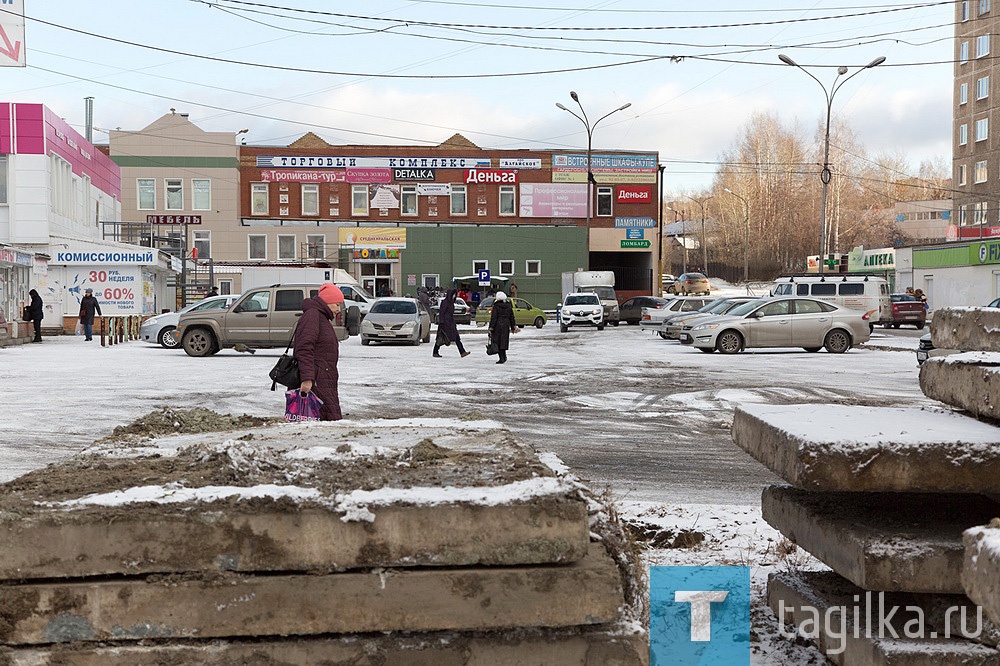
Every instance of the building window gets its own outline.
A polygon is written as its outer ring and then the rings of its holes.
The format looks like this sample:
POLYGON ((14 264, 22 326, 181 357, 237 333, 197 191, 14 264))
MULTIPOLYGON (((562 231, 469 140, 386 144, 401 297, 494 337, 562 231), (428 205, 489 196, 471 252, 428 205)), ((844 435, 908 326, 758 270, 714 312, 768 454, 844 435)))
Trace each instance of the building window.
POLYGON ((308 259, 320 259, 325 257, 325 235, 306 235, 306 254, 308 259))
POLYGON ((976 38, 976 57, 979 58, 988 55, 990 51, 990 37, 989 33, 984 35, 981 35, 976 38))
POLYGON ((967 166, 963 164, 958 166, 957 179, 959 186, 963 186, 967 184, 967 166))
POLYGON ((473 265, 472 272, 478 274, 479 271, 489 270, 489 264, 488 260, 473 260, 473 265))
POLYGON ((499 275, 512 275, 514 272, 514 260, 499 260, 499 275))
POLYGON ((233 279, 220 279, 218 282, 219 295, 229 295, 233 293, 233 279))
POLYGON ((192 179, 192 209, 206 211, 211 209, 211 181, 208 179, 192 179))
POLYGON ((137 179, 137 200, 139 210, 156 210, 156 194, 155 179, 137 179))
POLYGON ((964 21, 968 21, 970 17, 969 2, 968 0, 963 0, 960 4, 961 17, 960 20, 964 22, 964 21))
POLYGON ((278 247, 278 260, 296 260, 296 237, 293 235, 278 235, 277 239, 278 247))
POLYGON ((979 0, 979 14, 981 15, 990 11, 991 5, 990 0, 979 0))
POLYGON ((959 126, 958 137, 958 143, 963 146, 967 144, 968 136, 968 129, 967 124, 962 124, 959 126))
POLYGON ((968 205, 962 205, 958 211, 958 219, 959 226, 967 226, 967 222, 968 218, 967 213, 968 205))
POLYGON ((401 196, 400 207, 402 216, 414 216, 418 215, 418 206, 417 187, 411 186, 401 186, 401 196))
POLYGON ((988 172, 987 161, 983 160, 984 161, 976 161, 974 168, 974 182, 978 184, 986 182, 988 178, 988 172))
POLYGON ((211 257, 211 231, 193 231, 193 237, 194 247, 197 252, 197 257, 200 259, 206 259, 211 257))
POLYGON ((68 161, 53 153, 50 158, 51 169, 50 176, 50 206, 53 212, 70 218, 77 213, 74 204, 76 196, 75 185, 72 172, 72 166, 68 161))
POLYGON ((302 216, 319 216, 319 184, 301 184, 302 216))
POLYGON ((975 141, 979 142, 988 139, 989 133, 989 123, 988 118, 983 118, 975 121, 975 141))
POLYGON ((464 185, 451 185, 450 208, 450 215, 467 215, 467 187, 464 185))
POLYGON ((963 42, 960 44, 959 55, 959 62, 965 64, 969 59, 969 46, 968 42, 963 42))
POLYGON ((985 76, 976 80, 976 99, 979 100, 989 97, 989 76, 985 76))
POLYGON ((268 183, 253 183, 251 187, 251 215, 269 215, 269 210, 268 183))
POLYGON ((974 215, 973 224, 977 226, 986 224, 988 210, 986 202, 978 202, 973 205, 973 211, 974 215))
POLYGON ((516 213, 516 207, 515 203, 516 197, 515 186, 500 186, 499 191, 499 216, 514 216, 516 213))
POLYGON ((252 260, 257 259, 267 259, 266 246, 266 235, 248 235, 248 258, 252 260))
POLYGON ((959 105, 966 104, 968 100, 968 83, 961 83, 959 91, 959 105))
POLYGON ((597 188, 597 216, 613 216, 613 188, 605 186, 597 188))
POLYGON ((165 179, 166 197, 166 210, 183 210, 184 206, 183 183, 183 179, 165 179))
POLYGON ((525 275, 530 276, 536 276, 541 275, 541 260, 526 260, 525 265, 525 275))
POLYGON ((352 215, 359 216, 364 216, 368 215, 369 209, 369 202, 368 195, 369 189, 367 185, 352 185, 352 215))

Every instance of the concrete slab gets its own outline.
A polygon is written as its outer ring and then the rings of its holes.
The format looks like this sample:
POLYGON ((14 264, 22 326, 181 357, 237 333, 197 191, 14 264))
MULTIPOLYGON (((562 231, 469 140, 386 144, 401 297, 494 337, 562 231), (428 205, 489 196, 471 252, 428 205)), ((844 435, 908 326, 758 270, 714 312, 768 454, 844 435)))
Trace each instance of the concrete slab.
POLYGON ((379 421, 330 424, 307 424, 105 443, 78 457, 0 485, 0 579, 72 578, 105 575, 209 571, 278 572, 331 571, 370 567, 502 565, 569 562, 585 557, 589 545, 587 503, 578 485, 543 464, 532 449, 516 442, 509 432, 490 422, 480 425, 379 421))
POLYGON ((973 351, 1000 352, 1000 337, 994 333, 1000 329, 1000 309, 973 307, 955 307, 935 310, 930 330, 934 347, 973 351))
POLYGON ((945 410, 909 408, 886 408, 826 404, 780 405, 745 404, 736 409, 731 435, 738 445, 793 486, 807 490, 892 492, 1000 493, 1000 428, 945 410))
POLYGON ((800 635, 819 647, 831 663, 846 666, 1000 666, 1000 651, 996 647, 996 629, 984 623, 977 626, 976 609, 963 595, 937 595, 866 592, 832 572, 784 572, 770 575, 768 586, 768 603, 773 612, 784 620, 786 636, 789 640, 798 640, 800 635), (962 624, 961 609, 966 612, 964 630, 962 624))
POLYGON ((952 406, 957 407, 977 416, 1000 418, 1000 354, 977 352, 971 352, 928 359, 920 368, 920 388, 926 396, 952 406))
POLYGON ((762 493, 762 513, 765 520, 792 541, 853 583, 866 590, 962 594, 963 590, 961 579, 965 549, 961 535, 965 528, 983 523, 1000 514, 1000 504, 982 496, 961 494, 841 493, 805 491, 786 486, 770 486, 762 493))
POLYGON ((521 627, 558 627, 610 623, 619 618, 624 602, 620 572, 602 544, 594 543, 586 557, 574 564, 454 569, 402 569, 320 575, 294 575, 188 574, 151 576, 143 580, 109 579, 92 582, 45 582, 0 586, 0 643, 16 645, 81 641, 308 635, 394 631, 475 631, 521 627))
POLYGON ((70 663, 74 666, 133 666, 137 664, 197 664, 201 666, 231 666, 235 664, 280 664, 284 666, 314 666, 333 664, 381 666, 397 664, 418 666, 648 666, 648 640, 646 634, 626 634, 600 628, 589 627, 579 631, 540 631, 524 630, 486 634, 461 634, 449 632, 402 635, 353 635, 340 637, 247 642, 218 640, 166 645, 72 646, 0 650, 0 662, 6 666, 45 666, 70 663))
POLYGON ((965 592, 971 600, 982 607, 991 621, 1000 625, 1000 519, 992 519, 989 525, 967 529, 963 536, 965 548, 964 553, 964 564, 961 578, 965 592))

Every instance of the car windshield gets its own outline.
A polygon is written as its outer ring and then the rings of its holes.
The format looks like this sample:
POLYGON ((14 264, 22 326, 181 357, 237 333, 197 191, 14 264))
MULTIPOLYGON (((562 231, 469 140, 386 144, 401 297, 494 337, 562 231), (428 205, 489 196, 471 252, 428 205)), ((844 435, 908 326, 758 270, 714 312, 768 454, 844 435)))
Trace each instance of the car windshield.
POLYGON ((599 299, 606 300, 615 300, 616 298, 615 293, 612 287, 599 286, 597 287, 589 287, 585 290, 597 295, 599 299))
POLYGON ((415 302, 409 301, 378 301, 371 306, 370 313, 401 314, 414 314, 417 312, 415 302))
POLYGON ((682 276, 684 280, 703 280, 707 279, 704 274, 696 273, 689 273, 682 276))
POLYGON ((489 297, 481 301, 480 306, 482 308, 489 308, 493 306, 494 301, 494 297, 489 297))
POLYGON ((566 298, 565 305, 569 306, 576 305, 597 305, 599 301, 596 295, 568 295, 566 298))
POLYGON ((768 299, 755 299, 757 300, 750 301, 734 308, 727 313, 728 315, 739 316, 744 315, 751 312, 764 303, 768 302, 768 299))
POLYGON ((731 306, 731 301, 725 298, 721 298, 712 301, 699 309, 699 312, 708 313, 713 313, 724 312, 727 307, 731 306))
POLYGON ((891 302, 914 302, 918 300, 912 295, 905 294, 891 294, 891 302))

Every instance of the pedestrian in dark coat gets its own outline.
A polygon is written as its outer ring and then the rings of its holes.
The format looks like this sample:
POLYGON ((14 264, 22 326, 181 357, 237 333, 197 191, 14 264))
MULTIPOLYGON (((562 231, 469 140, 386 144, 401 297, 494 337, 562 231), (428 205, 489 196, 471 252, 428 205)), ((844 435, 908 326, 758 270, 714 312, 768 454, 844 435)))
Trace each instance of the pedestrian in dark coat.
POLYGON ((92 341, 93 327, 95 319, 95 315, 102 315, 101 309, 98 301, 94 296, 91 288, 85 289, 85 296, 81 299, 79 315, 79 320, 83 327, 85 337, 85 341, 92 341))
POLYGON ((28 308, 28 320, 33 323, 34 335, 32 342, 42 342, 41 333, 41 324, 44 314, 43 302, 39 294, 34 288, 29 291, 30 301, 28 308))
POLYGON ((455 302, 457 295, 457 289, 449 289, 439 304, 438 317, 438 326, 433 353, 433 357, 441 357, 439 350, 442 345, 449 345, 451 341, 455 343, 462 357, 468 356, 471 352, 467 351, 462 344, 455 320, 454 315, 455 302))
POLYGON ((305 393, 314 392, 323 403, 321 410, 321 420, 332 421, 343 419, 339 399, 339 372, 337 367, 339 359, 339 342, 332 321, 343 308, 344 296, 340 289, 331 283, 324 283, 317 296, 304 300, 302 304, 302 314, 297 324, 294 335, 294 357, 298 360, 301 383, 300 390, 305 393))
POLYGON ((492 308, 489 325, 489 334, 492 340, 497 345, 499 360, 495 363, 502 364, 507 361, 507 352, 509 345, 510 333, 519 331, 516 323, 512 305, 503 291, 498 291, 495 296, 495 300, 492 308))

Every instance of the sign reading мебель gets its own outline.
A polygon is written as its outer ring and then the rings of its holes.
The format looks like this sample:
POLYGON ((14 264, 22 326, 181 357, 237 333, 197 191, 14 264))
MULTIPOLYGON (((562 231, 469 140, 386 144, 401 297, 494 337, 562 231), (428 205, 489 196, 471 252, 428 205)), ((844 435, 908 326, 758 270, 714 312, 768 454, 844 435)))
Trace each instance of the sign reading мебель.
POLYGON ((23 0, 3 0, 0 9, 0 66, 17 67, 22 67, 26 66, 24 42, 25 35, 24 24, 24 7, 23 0))
POLYGON ((750 666, 750 572, 748 567, 724 566, 652 566, 650 570, 650 664, 678 666, 711 665, 750 666))

